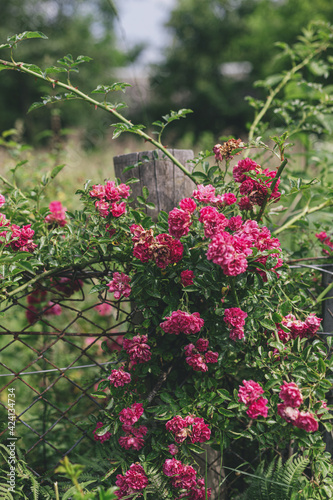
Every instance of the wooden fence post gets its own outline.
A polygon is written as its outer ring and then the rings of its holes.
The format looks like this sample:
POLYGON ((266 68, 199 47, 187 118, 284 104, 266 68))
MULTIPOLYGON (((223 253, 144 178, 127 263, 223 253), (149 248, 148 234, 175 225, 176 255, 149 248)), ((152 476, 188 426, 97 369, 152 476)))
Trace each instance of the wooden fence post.
MULTIPOLYGON (((124 182, 133 177, 137 177, 140 181, 131 185, 133 196, 136 197, 142 194, 142 189, 145 185, 149 191, 148 201, 155 204, 155 209, 147 212, 156 222, 158 214, 161 210, 168 212, 176 206, 182 198, 191 196, 195 187, 194 182, 187 176, 167 157, 161 151, 155 150, 117 156, 113 158, 114 162, 115 175, 124 182), (138 166, 123 173, 123 169, 127 166, 135 165, 139 162, 138 166)), ((177 150, 170 149, 169 151, 190 171, 192 170, 187 161, 193 159, 194 155, 192 150, 177 150)))
MULTIPOLYGON (((322 316, 323 314, 323 328, 324 332, 331 332, 333 335, 333 287, 328 293, 326 297, 329 297, 323 301, 322 316)), ((333 273, 333 266, 331 265, 326 267, 328 272, 323 272, 322 277, 322 282, 324 289, 333 281, 333 275, 328 273, 333 273)), ((333 431, 329 432, 325 430, 324 439, 326 445, 326 449, 333 457, 333 431)), ((331 405, 333 404, 333 392, 332 388, 328 394, 328 404, 331 405)), ((333 354, 331 351, 331 356, 333 354)))

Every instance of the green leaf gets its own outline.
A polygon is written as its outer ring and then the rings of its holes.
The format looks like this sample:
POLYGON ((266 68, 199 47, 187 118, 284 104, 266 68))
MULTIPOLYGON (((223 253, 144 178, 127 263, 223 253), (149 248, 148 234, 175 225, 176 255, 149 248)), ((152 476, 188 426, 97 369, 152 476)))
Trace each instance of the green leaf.
POLYGON ((32 266, 29 262, 25 261, 18 261, 16 265, 24 270, 28 271, 33 274, 35 274, 35 272, 32 266))
POLYGON ((116 91, 120 91, 125 92, 127 87, 131 87, 132 85, 128 83, 121 82, 117 82, 111 85, 98 85, 96 89, 95 89, 90 93, 98 93, 107 94, 110 92, 116 91))
POLYGON ((281 322, 283 318, 279 313, 275 312, 272 314, 272 318, 275 323, 279 323, 281 322))
POLYGON ((234 412, 231 411, 224 408, 218 408, 218 412, 223 415, 227 417, 233 417, 235 415, 234 412))
MULTIPOLYGON (((90 395, 93 397, 100 398, 106 398, 107 396, 104 391, 98 391, 90 395)), ((104 431, 102 435, 106 433, 104 431)))
POLYGON ((207 179, 207 175, 205 173, 201 172, 193 172, 192 175, 196 180, 201 181, 199 180, 203 181, 206 181, 207 179))
POLYGON ((137 196, 137 200, 139 204, 145 204, 145 199, 141 196, 137 196))
POLYGON ((34 110, 40 108, 44 106, 44 103, 42 102, 33 102, 35 103, 31 104, 27 112, 28 113, 29 113, 34 110))
POLYGON ((61 67, 51 66, 47 68, 46 68, 44 72, 44 75, 52 74, 54 73, 67 72, 65 68, 61 67))
POLYGON ((273 331, 276 330, 276 326, 274 322, 268 318, 267 319, 259 320, 259 322, 263 327, 273 331))
POLYGON ((282 316, 286 316, 287 314, 291 312, 292 308, 291 302, 287 301, 283 303, 280 308, 282 316))
POLYGON ((59 165, 53 168, 51 172, 51 176, 50 174, 51 179, 54 179, 60 172, 65 166, 65 164, 61 164, 63 165, 59 165))
POLYGON ((98 292, 102 290, 105 290, 107 288, 106 285, 101 284, 97 284, 95 285, 90 289, 89 294, 92 294, 98 292))
POLYGON ((170 404, 174 404, 175 402, 173 397, 171 397, 171 395, 165 392, 164 392, 159 395, 160 399, 166 403, 170 404))
POLYGON ((48 37, 46 35, 39 31, 27 31, 18 36, 23 40, 24 39, 40 38, 43 39, 48 39, 48 37))
POLYGON ((43 75, 43 71, 36 65, 32 64, 29 64, 23 63, 22 66, 23 67, 38 74, 43 75))
POLYGON ((87 56, 79 55, 75 61, 75 64, 79 64, 92 61, 93 59, 91 57, 87 56))

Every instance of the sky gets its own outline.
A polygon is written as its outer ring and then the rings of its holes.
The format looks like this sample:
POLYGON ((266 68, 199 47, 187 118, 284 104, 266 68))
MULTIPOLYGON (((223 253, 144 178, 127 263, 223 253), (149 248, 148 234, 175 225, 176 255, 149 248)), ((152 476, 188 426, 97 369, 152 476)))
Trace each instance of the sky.
POLYGON ((147 47, 144 51, 140 59, 140 64, 144 65, 161 60, 161 49, 165 47, 169 40, 167 30, 162 26, 168 19, 170 12, 178 0, 116 0, 115 2, 118 12, 120 21, 116 21, 115 27, 120 41, 120 45, 126 49, 137 43, 146 43, 147 47))

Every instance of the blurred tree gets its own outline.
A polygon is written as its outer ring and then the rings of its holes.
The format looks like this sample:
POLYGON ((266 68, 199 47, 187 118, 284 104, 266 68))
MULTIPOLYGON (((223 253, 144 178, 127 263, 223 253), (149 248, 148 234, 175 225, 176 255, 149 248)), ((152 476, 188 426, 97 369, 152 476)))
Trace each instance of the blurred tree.
POLYGON ((252 90, 253 82, 280 70, 283 62, 274 60, 277 50, 273 43, 280 41, 292 44, 305 26, 311 21, 317 19, 333 21, 333 2, 328 0, 242 0, 179 0, 167 25, 173 36, 173 43, 166 49, 164 61, 154 68, 152 82, 156 98, 150 110, 154 118, 160 116, 166 109, 189 108, 194 109, 194 115, 178 124, 178 135, 191 131, 195 140, 202 131, 211 130, 216 137, 220 133, 239 135, 245 132, 247 123, 252 117, 252 111, 244 99, 248 95, 260 96, 260 89, 252 90))
MULTIPOLYGON (((74 58, 80 55, 87 55, 93 59, 90 63, 80 65, 80 72, 72 77, 73 84, 78 85, 87 91, 93 90, 99 83, 107 84, 114 81, 112 73, 115 68, 122 66, 131 61, 137 54, 125 54, 116 49, 113 26, 116 13, 111 0, 0 0, 1 19, 0 24, 0 39, 2 43, 11 35, 25 31, 41 31, 48 36, 48 40, 29 40, 19 44, 15 52, 15 60, 36 64, 43 69, 51 65, 57 65, 57 60, 70 52, 74 58)), ((3 72, 0 79, 0 128, 4 130, 12 127, 18 118, 23 119, 26 136, 31 139, 43 131, 46 136, 51 128, 55 133, 61 122, 62 126, 70 126, 81 125, 85 122, 95 135, 103 132, 91 111, 80 103, 75 101, 51 107, 26 115, 29 106, 49 91, 43 83, 36 82, 19 73, 3 72)), ((6 50, 2 48, 0 57, 8 57, 6 50)))

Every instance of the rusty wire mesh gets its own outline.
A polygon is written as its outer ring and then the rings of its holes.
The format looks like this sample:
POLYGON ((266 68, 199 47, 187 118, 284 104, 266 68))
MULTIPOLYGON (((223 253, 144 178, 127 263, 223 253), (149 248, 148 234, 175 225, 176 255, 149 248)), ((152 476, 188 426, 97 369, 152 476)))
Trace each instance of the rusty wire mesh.
POLYGON ((9 300, 1 309, 0 327, 0 413, 3 426, 0 436, 4 440, 8 434, 8 389, 15 388, 15 433, 17 444, 30 467, 38 474, 51 470, 60 459, 74 450, 82 454, 86 449, 89 441, 93 441, 92 425, 88 417, 103 408, 103 401, 92 396, 98 382, 108 375, 115 357, 113 351, 120 350, 122 336, 133 329, 133 305, 127 300, 118 301, 110 300, 113 296, 105 291, 93 294, 88 294, 97 279, 108 274, 108 269, 101 270, 96 266, 79 273, 70 271, 63 275, 56 275, 47 282, 37 282, 34 286, 9 300), (31 291, 39 298, 43 296, 43 303, 31 304, 31 291), (59 305, 62 314, 52 314, 59 305))

